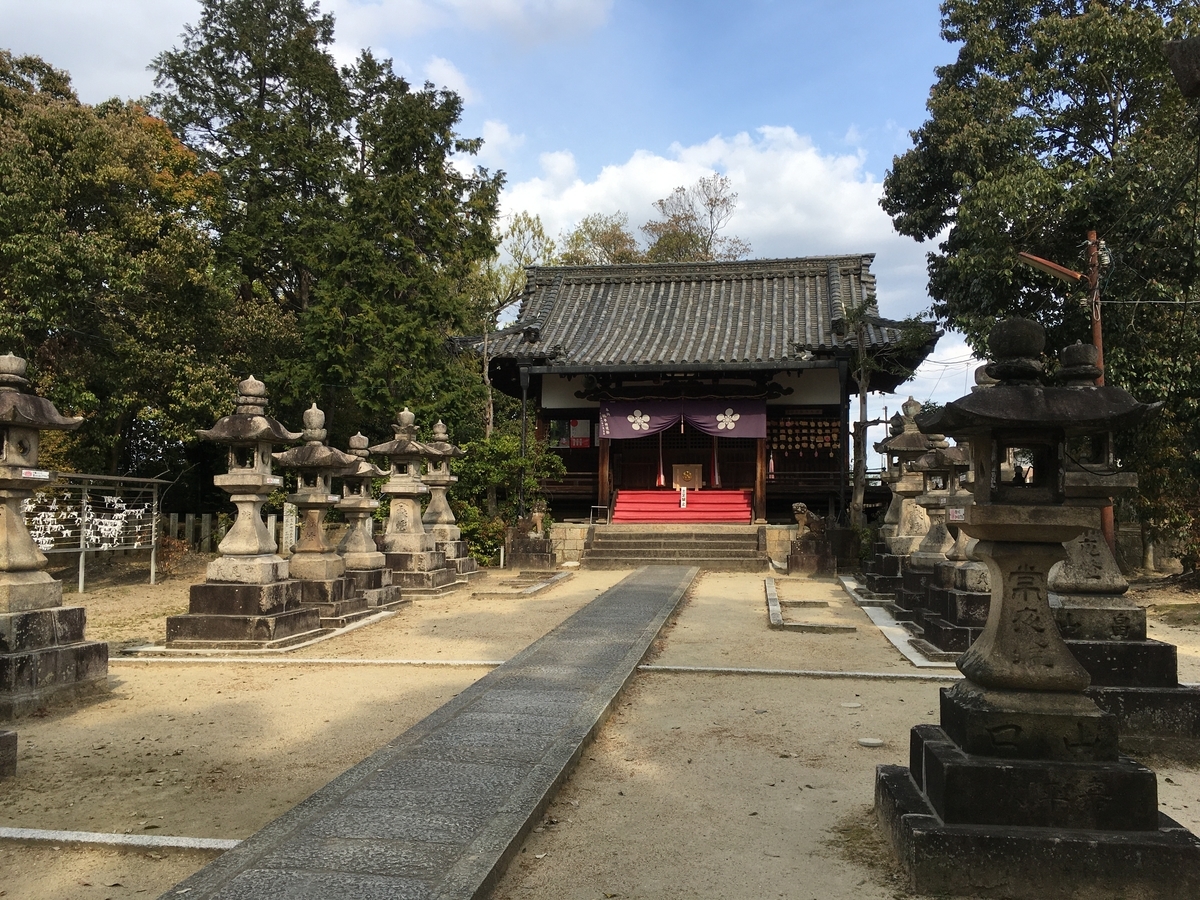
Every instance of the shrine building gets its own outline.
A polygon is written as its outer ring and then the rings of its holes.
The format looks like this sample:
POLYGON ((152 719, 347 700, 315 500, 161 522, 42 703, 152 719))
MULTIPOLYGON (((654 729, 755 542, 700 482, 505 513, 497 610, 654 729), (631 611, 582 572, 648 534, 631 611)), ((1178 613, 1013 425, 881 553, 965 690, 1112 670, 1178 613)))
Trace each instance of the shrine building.
POLYGON ((489 372, 495 388, 523 400, 523 423, 564 459, 566 476, 543 485, 555 518, 588 517, 596 506, 614 522, 714 522, 789 521, 793 502, 802 501, 819 513, 839 514, 847 507, 850 475, 849 397, 857 392, 855 354, 860 331, 873 362, 869 390, 893 391, 932 350, 940 334, 931 326, 903 336, 901 323, 878 317, 871 254, 708 263, 530 267, 516 323, 489 336, 489 372), (866 306, 861 328, 850 325, 853 311, 866 306))

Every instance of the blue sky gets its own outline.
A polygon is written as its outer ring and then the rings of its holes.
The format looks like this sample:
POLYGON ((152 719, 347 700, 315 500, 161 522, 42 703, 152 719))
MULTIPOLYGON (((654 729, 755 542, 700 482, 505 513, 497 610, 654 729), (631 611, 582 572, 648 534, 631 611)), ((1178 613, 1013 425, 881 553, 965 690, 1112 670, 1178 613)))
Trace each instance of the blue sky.
MULTIPOLYGON (((740 203, 728 231, 750 241, 755 257, 875 252, 881 313, 898 318, 926 308, 924 247, 895 234, 878 205, 881 179, 921 122, 934 68, 952 60, 956 49, 940 40, 938 0, 737 0, 323 0, 321 7, 337 17, 337 58, 348 63, 364 46, 394 59, 397 69, 416 84, 427 80, 459 91, 466 101, 461 133, 486 138, 479 162, 508 173, 504 210, 539 213, 553 234, 565 230, 589 212, 626 211, 635 227, 652 217, 652 201, 713 171, 730 176, 740 203)), ((141 96, 153 87, 147 65, 155 54, 178 43, 184 25, 198 19, 198 0, 0 0, 0 45, 18 53, 34 53, 71 72, 83 100, 141 96)), ((964 344, 951 334, 915 381, 901 389, 922 399, 952 400, 968 386, 971 364, 964 344)), ((899 404, 896 397, 873 400, 873 409, 899 404)))

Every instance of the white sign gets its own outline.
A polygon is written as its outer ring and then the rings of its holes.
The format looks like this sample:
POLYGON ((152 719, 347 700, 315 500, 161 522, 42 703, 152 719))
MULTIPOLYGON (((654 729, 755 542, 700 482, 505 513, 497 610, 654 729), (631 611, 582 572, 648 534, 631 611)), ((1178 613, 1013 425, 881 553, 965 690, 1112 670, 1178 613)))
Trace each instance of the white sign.
POLYGON ((965 522, 965 508, 957 508, 951 507, 947 509, 947 520, 950 522, 965 522))
POLYGON ((20 475, 25 478, 45 480, 49 480, 52 474, 47 470, 23 469, 20 475))
POLYGON ((297 541, 298 517, 298 507, 294 504, 285 502, 283 506, 283 518, 280 545, 280 552, 289 554, 297 541))
POLYGON ((687 497, 688 487, 680 487, 680 508, 683 509, 687 508, 687 497))

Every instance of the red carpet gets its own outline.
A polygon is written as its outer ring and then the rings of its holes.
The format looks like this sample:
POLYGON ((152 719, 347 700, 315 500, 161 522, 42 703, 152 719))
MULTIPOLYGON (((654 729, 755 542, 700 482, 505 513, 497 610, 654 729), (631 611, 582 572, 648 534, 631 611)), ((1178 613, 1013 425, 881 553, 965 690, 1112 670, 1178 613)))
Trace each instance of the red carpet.
POLYGON ((752 492, 748 490, 688 490, 687 508, 680 508, 680 492, 676 490, 622 490, 618 492, 611 521, 615 523, 704 523, 749 524, 752 520, 752 492))

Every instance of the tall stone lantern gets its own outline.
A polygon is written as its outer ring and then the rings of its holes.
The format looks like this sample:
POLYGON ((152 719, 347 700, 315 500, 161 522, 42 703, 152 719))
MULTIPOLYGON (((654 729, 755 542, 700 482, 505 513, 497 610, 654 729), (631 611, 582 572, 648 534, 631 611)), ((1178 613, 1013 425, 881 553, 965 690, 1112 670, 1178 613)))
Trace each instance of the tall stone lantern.
POLYGON ((422 520, 421 500, 431 492, 420 477, 424 460, 433 454, 418 440, 414 414, 406 407, 397 416, 397 423, 392 426, 395 438, 391 441, 371 447, 370 452, 388 457, 391 463, 388 479, 380 491, 390 497, 389 517, 381 542, 388 566, 392 569, 394 583, 399 584, 405 593, 437 593, 457 582, 457 573, 446 565, 445 553, 437 549, 435 536, 426 532, 422 520))
POLYGON ((282 478, 272 473, 272 446, 294 442, 303 435, 291 432, 267 414, 267 386, 252 375, 240 383, 234 414, 222 417, 211 429, 198 431, 199 437, 228 447, 228 472, 214 477, 214 484, 228 492, 238 511, 233 525, 218 546, 220 556, 208 565, 206 583, 191 586, 188 614, 167 617, 167 647, 174 649, 253 649, 278 647, 303 640, 320 631, 319 612, 301 607, 301 584, 289 578, 289 562, 278 555, 276 542, 262 521, 261 510, 271 492, 282 485, 282 478))
POLYGON ((0 573, 0 719, 18 718, 55 700, 77 697, 107 689, 108 643, 84 640, 86 613, 82 606, 63 607, 61 583, 43 571, 48 561, 25 527, 23 505, 35 492, 53 482, 56 473, 38 468, 40 431, 48 430, 71 431, 79 427, 83 418, 61 416, 51 402, 32 393, 25 360, 10 353, 0 357, 0 573))
POLYGON ((372 609, 389 609, 402 603, 400 588, 392 584, 391 570, 387 568, 384 554, 377 549, 371 530, 371 517, 381 504, 372 496, 372 481, 384 474, 380 468, 369 461, 369 438, 359 433, 351 437, 349 443, 349 454, 356 459, 356 467, 342 475, 342 498, 335 506, 347 518, 348 528, 338 547, 338 552, 345 562, 345 575, 354 585, 355 593, 363 597, 372 609))
POLYGON ((447 566, 453 566, 460 577, 467 580, 479 572, 477 564, 464 541, 447 498, 447 490, 459 480, 450 471, 450 460, 466 456, 462 449, 450 443, 447 428, 440 419, 433 427, 433 440, 424 443, 429 453, 427 467, 423 480, 431 492, 430 500, 423 515, 423 523, 434 536, 437 549, 445 553, 447 566))
POLYGON ((1041 385, 1044 333, 1038 323, 1012 318, 997 324, 989 337, 990 374, 1000 382, 917 418, 920 427, 970 441, 975 469, 972 504, 962 507, 960 527, 980 541, 974 552, 988 567, 993 597, 984 631, 957 662, 966 680, 941 693, 941 726, 919 725, 911 731, 909 767, 879 766, 876 781, 876 812, 919 892, 1038 898, 1053 896, 1190 896, 1200 889, 1200 841, 1158 811, 1156 777, 1151 770, 1118 754, 1115 720, 1083 693, 1090 679, 1059 636, 1048 602, 1047 574, 1065 554, 1062 544, 1096 525, 1097 509, 1066 497, 1067 450, 1072 441, 1135 425, 1153 410, 1119 388, 1082 385, 1051 387, 1041 385))
POLYGON ((276 463, 297 473, 297 490, 287 498, 295 504, 303 517, 300 534, 289 561, 291 577, 302 581, 302 603, 319 609, 322 627, 341 627, 370 613, 365 599, 356 597, 352 585, 344 578, 345 562, 325 536, 325 517, 339 499, 332 491, 332 477, 354 471, 358 466, 358 458, 327 445, 324 412, 314 404, 303 414, 305 444, 272 455, 276 463))

